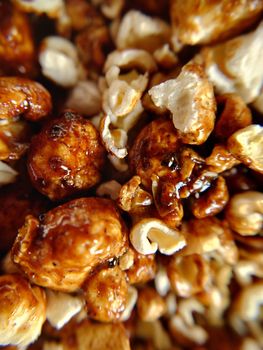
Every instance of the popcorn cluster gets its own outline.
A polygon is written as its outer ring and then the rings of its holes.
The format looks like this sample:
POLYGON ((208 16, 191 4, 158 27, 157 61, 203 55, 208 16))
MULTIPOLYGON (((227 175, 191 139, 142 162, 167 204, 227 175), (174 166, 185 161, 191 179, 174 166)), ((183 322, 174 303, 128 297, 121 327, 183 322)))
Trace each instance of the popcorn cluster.
POLYGON ((263 123, 263 2, 259 0, 172 1, 82 0, 0 0, 0 293, 0 345, 3 349, 56 350, 202 350, 232 349, 257 350, 263 349, 263 236, 263 123))

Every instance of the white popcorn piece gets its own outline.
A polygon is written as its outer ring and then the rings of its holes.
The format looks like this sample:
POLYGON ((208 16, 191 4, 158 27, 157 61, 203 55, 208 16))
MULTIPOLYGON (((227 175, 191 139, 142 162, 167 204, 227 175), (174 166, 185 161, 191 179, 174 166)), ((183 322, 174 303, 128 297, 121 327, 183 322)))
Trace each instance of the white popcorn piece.
POLYGON ((84 301, 80 297, 60 292, 56 292, 48 289, 46 290, 47 298, 47 308, 46 312, 48 321, 50 322, 52 326, 58 329, 62 328, 71 318, 81 311, 84 305, 84 301))
POLYGON ((184 299, 179 303, 176 315, 173 316, 170 320, 169 327, 170 325, 171 332, 179 333, 188 339, 200 345, 205 343, 208 337, 208 335, 204 328, 196 324, 193 316, 193 312, 198 312, 196 313, 204 314, 205 310, 204 306, 200 302, 193 298, 187 298, 189 299, 184 299))
POLYGON ((102 119, 100 127, 102 140, 105 146, 108 151, 109 152, 115 156, 120 159, 125 158, 128 153, 126 147, 125 148, 127 141, 127 134, 124 130, 120 129, 111 130, 110 125, 111 121, 109 116, 107 115, 102 119))
POLYGON ((241 96, 245 103, 253 102, 260 94, 263 80, 263 43, 262 39, 263 33, 263 22, 261 22, 257 29, 250 33, 242 35, 218 45, 203 49, 201 52, 201 56, 205 65, 206 72, 210 80, 218 93, 229 93, 234 92, 241 96))
POLYGON ((253 124, 241 129, 240 129, 230 136, 228 140, 227 145, 229 150, 234 156, 236 158, 244 164, 250 168, 260 173, 263 173, 263 127, 257 124, 253 124))
POLYGON ((138 11, 132 10, 125 14, 120 23, 116 39, 116 44, 118 49, 133 48, 141 48, 151 52, 155 50, 161 46, 169 40, 171 31, 169 25, 161 19, 149 17, 138 11))
POLYGON ((112 199, 115 200, 118 198, 121 187, 121 184, 114 180, 110 180, 99 185, 96 191, 96 194, 99 196, 108 196, 112 199))
POLYGON ((149 94, 157 107, 168 109, 171 112, 174 126, 180 131, 182 139, 185 143, 196 144, 200 144, 204 143, 212 131, 214 127, 216 104, 212 86, 206 77, 202 67, 199 65, 191 62, 184 66, 179 76, 175 79, 168 80, 158 85, 153 87, 149 90, 149 94))
POLYGON ((157 219, 143 219, 136 224, 132 229, 130 235, 130 239, 133 246, 139 253, 147 255, 148 254, 154 254, 158 250, 163 254, 167 255, 171 255, 183 248, 186 244, 185 238, 177 231, 170 228, 165 224, 161 221, 157 219))
POLYGON ((132 286, 129 286, 128 289, 127 305, 120 318, 120 321, 125 322, 123 321, 127 321, 130 318, 132 311, 134 308, 136 304, 138 297, 138 292, 136 288, 132 286))
POLYGON ((160 266, 156 274, 154 281, 157 292, 162 296, 164 296, 169 292, 170 288, 170 283, 169 279, 167 275, 166 269, 164 267, 160 266))
POLYGON ((18 174, 17 171, 16 171, 7 164, 1 161, 0 162, 0 186, 15 182, 16 178, 18 174))
POLYGON ((107 72, 112 66, 116 66, 121 68, 130 69, 139 69, 145 72, 151 73, 157 71, 157 66, 151 54, 144 50, 140 49, 126 49, 124 50, 116 50, 110 53, 107 57, 104 67, 104 71, 107 72))
POLYGON ((42 41, 41 45, 39 57, 39 62, 41 66, 43 75, 55 82, 55 83, 64 87, 71 87, 75 85, 80 77, 83 75, 79 61, 77 51, 75 46, 68 40, 58 36, 51 36, 46 38, 42 41))

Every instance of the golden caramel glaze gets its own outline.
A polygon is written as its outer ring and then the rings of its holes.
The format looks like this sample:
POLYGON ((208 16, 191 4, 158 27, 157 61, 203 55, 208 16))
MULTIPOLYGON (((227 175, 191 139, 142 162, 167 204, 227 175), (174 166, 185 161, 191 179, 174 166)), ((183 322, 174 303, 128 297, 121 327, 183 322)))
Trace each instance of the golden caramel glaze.
POLYGON ((105 152, 100 140, 99 134, 91 122, 74 112, 66 111, 57 119, 53 120, 44 127, 39 134, 33 138, 30 146, 28 158, 28 170, 33 185, 42 193, 46 195, 52 200, 60 199, 82 190, 86 190, 98 183, 100 181, 102 168, 104 164, 105 152))
POLYGON ((0 198, 0 254, 6 253, 10 250, 18 232, 18 229, 24 224, 25 218, 29 214, 38 216, 41 213, 46 210, 47 206, 47 201, 40 196, 36 193, 26 184, 24 180, 22 180, 16 183, 8 185, 1 189, 0 198))
POLYGON ((224 209, 228 202, 229 198, 229 194, 227 186, 225 179, 221 176, 219 176, 208 190, 197 199, 195 199, 192 205, 192 212, 195 217, 200 219, 208 216, 212 216, 216 215, 224 209))
POLYGON ((24 154, 28 147, 29 142, 31 137, 32 131, 29 125, 26 121, 20 120, 13 121, 5 121, 4 125, 1 125, 0 130, 0 160, 15 160, 20 158, 24 154))
POLYGON ((151 254, 145 255, 138 253, 135 249, 131 248, 131 250, 133 254, 133 264, 129 269, 125 271, 127 275, 128 281, 131 284, 136 284, 145 283, 153 279, 154 279, 157 269, 157 265, 155 257, 155 254, 151 254))
POLYGON ((218 144, 220 145, 215 145, 210 156, 205 159, 205 162, 208 167, 209 170, 213 172, 220 173, 221 173, 232 168, 240 163, 230 152, 224 144, 218 144))
POLYGON ((68 332, 63 338, 63 349, 68 350, 111 350, 131 350, 129 342, 128 334, 126 329, 122 323, 104 323, 92 322, 89 320, 84 320, 68 332))
POLYGON ((52 108, 52 104, 51 97, 48 91, 40 84, 31 80, 25 78, 15 77, 0 77, 0 119, 13 119, 21 115, 23 115, 25 119, 32 121, 36 121, 46 116, 50 113, 52 108))
POLYGON ((176 130, 171 120, 165 119, 157 119, 145 126, 138 135, 135 140, 129 153, 130 169, 135 173, 140 176, 143 185, 148 190, 150 190, 152 185, 152 176, 155 175, 160 177, 171 172, 171 166, 170 168, 165 164, 169 162, 168 158, 173 158, 174 162, 174 169, 177 165, 177 157, 176 153, 179 149, 179 142, 176 130))
POLYGON ((126 281, 126 274, 116 265, 115 267, 103 268, 93 274, 86 280, 82 286, 86 303, 87 312, 89 317, 95 320, 103 322, 113 322, 118 320, 121 316, 127 304, 128 290, 128 285, 126 281))
POLYGON ((184 213, 181 198, 187 198, 192 192, 200 192, 209 187, 212 179, 209 178, 211 171, 205 169, 205 161, 194 150, 187 146, 181 144, 176 130, 173 125, 172 121, 165 119, 158 119, 153 121, 143 128, 135 140, 129 154, 131 170, 141 177, 141 184, 148 190, 152 190, 154 201, 159 217, 169 226, 173 228, 177 227, 180 223, 184 213))
POLYGON ((182 204, 180 198, 179 189, 187 184, 182 181, 172 173, 164 176, 159 179, 157 187, 154 191, 154 198, 156 207, 159 215, 161 219, 169 226, 173 228, 177 227, 180 223, 184 213, 182 204))
POLYGON ((30 76, 34 76, 36 69, 36 54, 31 30, 27 16, 19 11, 11 5, 9 1, 1 1, 0 4, 0 73, 10 75, 14 74, 30 76))
POLYGON ((137 303, 137 309, 139 318, 143 321, 150 322, 152 322, 163 316, 166 310, 166 306, 164 301, 163 299, 154 288, 150 287, 145 287, 139 291, 137 303))
POLYGON ((71 292, 76 290, 80 287, 91 271, 99 265, 114 257, 118 257, 124 253, 127 247, 127 229, 112 200, 95 198, 83 198, 74 200, 57 207, 48 212, 39 220, 32 216, 27 216, 24 226, 20 229, 17 237, 12 249, 13 260, 28 277, 33 283, 56 290, 67 292, 71 292))
POLYGON ((172 21, 173 31, 175 39, 184 44, 188 44, 193 45, 198 44, 211 43, 231 37, 240 33, 257 21, 257 19, 261 16, 263 9, 263 4, 261 0, 212 0, 198 1, 192 0, 185 2, 178 0, 172 0, 170 13, 172 21))
POLYGON ((247 126, 252 123, 252 115, 250 110, 242 99, 242 98, 235 94, 230 93, 221 95, 216 98, 217 102, 218 109, 223 111, 219 114, 219 118, 216 123, 214 131, 217 138, 222 139, 226 139, 231 136, 234 132, 247 126))
POLYGON ((130 180, 121 187, 120 192, 118 198, 118 204, 121 209, 128 212, 133 213, 141 213, 146 208, 153 204, 153 199, 150 193, 144 190, 140 187, 141 181, 140 176, 133 176, 130 180))
POLYGON ((0 321, 1 325, 0 332, 0 345, 6 345, 11 344, 25 347, 36 339, 40 334, 42 326, 46 318, 46 299, 44 291, 40 288, 36 286, 31 286, 25 278, 17 274, 13 274, 11 275, 4 275, 0 276, 0 321))

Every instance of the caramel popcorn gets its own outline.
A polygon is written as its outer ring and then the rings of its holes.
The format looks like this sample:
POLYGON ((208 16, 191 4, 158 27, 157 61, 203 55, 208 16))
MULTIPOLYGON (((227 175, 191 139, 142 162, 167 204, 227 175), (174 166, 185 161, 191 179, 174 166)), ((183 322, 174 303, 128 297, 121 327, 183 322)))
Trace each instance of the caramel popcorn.
POLYGON ((263 127, 259 125, 253 124, 245 128, 240 129, 229 137, 227 144, 228 148, 235 158, 239 160, 250 168, 261 173, 263 172, 263 161, 262 157, 263 143, 263 127))
POLYGON ((42 43, 39 56, 39 62, 41 66, 43 75, 55 82, 55 83, 64 87, 70 87, 76 85, 78 80, 82 75, 82 71, 80 63, 78 57, 77 50, 73 44, 69 40, 56 36, 52 36, 45 39, 42 43))
POLYGON ((118 32, 116 40, 116 45, 118 49, 132 48, 134 47, 139 48, 143 48, 151 52, 159 47, 169 39, 170 35, 170 28, 167 23, 157 18, 153 18, 149 17, 138 11, 132 10, 127 13, 123 18, 118 29, 118 32))
POLYGON ((83 288, 87 312, 90 318, 104 322, 110 322, 119 320, 126 307, 128 296, 128 286, 125 274, 117 265, 115 267, 105 268, 91 275, 84 283, 82 287, 83 288))
POLYGON ((125 225, 112 201, 107 199, 95 198, 83 198, 74 200, 58 207, 46 213, 40 221, 32 216, 27 216, 24 226, 20 230, 12 249, 13 260, 28 277, 33 283, 59 291, 70 292, 77 290, 80 287, 92 270, 101 264, 124 253, 127 242, 127 234, 125 225), (102 221, 97 221, 100 216, 102 221))
POLYGON ((5 345, 12 344, 20 346, 26 346, 37 339, 41 332, 42 326, 46 318, 46 299, 44 291, 40 288, 36 286, 32 287, 27 280, 20 275, 16 274, 12 274, 10 275, 2 275, 0 278, 0 295, 1 305, 0 309, 1 321, 1 329, 0 333, 1 337, 0 345, 5 345))
POLYGON ((247 191, 242 193, 234 195, 231 199, 228 206, 226 210, 226 216, 230 226, 233 230, 244 236, 255 235, 261 232, 263 219, 262 215, 263 209, 263 196, 261 192, 251 191, 247 191))
POLYGON ((189 1, 185 3, 178 0, 173 0, 171 3, 171 10, 174 40, 180 41, 184 44, 189 44, 193 45, 198 44, 208 44, 212 42, 221 40, 235 35, 241 32, 248 27, 259 18, 262 12, 263 6, 261 2, 256 0, 246 0, 242 2, 233 0, 227 1, 217 1, 211 2, 207 0, 197 4, 195 1, 189 1), (227 12, 228 16, 224 16, 227 12))
POLYGON ((229 199, 229 195, 226 183, 223 177, 218 177, 215 181, 214 187, 212 187, 203 194, 202 194, 200 198, 196 199, 193 203, 192 208, 193 215, 197 218, 201 219, 202 218, 215 215, 221 212, 227 204, 229 199))
POLYGON ((67 111, 58 118, 53 120, 43 128, 41 132, 35 136, 31 143, 28 158, 28 170, 32 182, 37 189, 51 199, 56 200, 70 195, 75 192, 92 187, 100 181, 100 171, 103 166, 105 153, 99 136, 97 131, 91 123, 75 112, 67 111))
POLYGON ((15 75, 33 77, 36 73, 36 50, 33 39, 33 32, 28 19, 26 15, 22 13, 8 1, 2 1, 0 4, 0 62, 1 66, 0 71, 1 75, 15 75))
POLYGON ((146 0, 53 0, 0 0, 0 313, 0 344, 10 350, 217 350, 225 349, 256 350, 263 348, 262 319, 263 248, 262 139, 262 24, 263 0, 216 0, 212 1, 146 0))
POLYGON ((172 119, 175 128, 179 130, 179 133, 184 143, 195 144, 201 144, 205 142, 214 127, 215 113, 216 106, 212 86, 206 77, 202 67, 194 63, 189 63, 184 66, 181 73, 176 79, 167 81, 151 88, 148 92, 152 98, 155 105, 162 108, 165 107, 172 113, 172 119))
POLYGON ((36 121, 48 115, 52 108, 51 97, 49 93, 43 86, 36 82, 25 78, 13 77, 0 77, 0 89, 1 93, 0 98, 0 120, 12 120, 22 115, 28 120, 32 121, 36 121))
POLYGON ((262 83, 263 68, 260 63, 257 70, 255 68, 262 59, 262 41, 263 23, 260 23, 258 27, 253 31, 212 47, 204 48, 201 52, 201 56, 199 59, 204 63, 206 72, 209 78, 214 85, 217 92, 222 93, 236 93, 241 96, 245 103, 249 103, 255 100, 259 96, 262 83))
POLYGON ((137 303, 138 314, 141 320, 143 321, 152 322, 156 320, 162 316, 164 314, 165 310, 165 303, 161 296, 155 291, 155 289, 149 287, 143 289, 139 291, 137 303))

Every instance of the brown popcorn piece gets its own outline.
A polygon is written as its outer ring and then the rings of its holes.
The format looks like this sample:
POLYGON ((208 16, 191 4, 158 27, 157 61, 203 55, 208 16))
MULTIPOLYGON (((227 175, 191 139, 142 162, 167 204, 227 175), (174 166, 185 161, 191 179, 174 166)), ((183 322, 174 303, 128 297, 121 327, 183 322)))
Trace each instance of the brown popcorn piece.
POLYGON ((183 44, 188 44, 192 45, 199 44, 207 44, 234 36, 240 33, 257 21, 261 14, 263 9, 262 2, 257 0, 246 0, 242 2, 233 0, 213 1, 206 0, 199 3, 191 0, 186 3, 182 2, 179 0, 173 0, 171 3, 171 13, 173 28, 173 40, 181 42, 183 44))
POLYGON ((236 158, 244 164, 259 173, 263 173, 263 127, 259 125, 253 124, 251 125, 239 130, 230 136, 227 142, 227 146, 229 150, 234 156, 236 158))
POLYGON ((85 119, 81 116, 73 112, 67 111, 62 114, 58 119, 54 119, 45 126, 38 135, 33 138, 30 146, 28 158, 28 170, 33 185, 42 193, 46 195, 53 200, 60 199, 82 190, 86 190, 98 183, 101 178, 101 172, 104 162, 105 152, 100 140, 99 134, 91 122, 85 119))
POLYGON ((42 217, 40 221, 32 216, 28 216, 24 226, 20 229, 17 237, 12 249, 13 260, 28 277, 33 283, 59 291, 70 292, 77 290, 95 267, 109 260, 120 256, 125 252, 127 244, 127 233, 125 225, 120 216, 114 204, 111 200, 98 198, 80 198, 57 207, 48 212, 42 217))
POLYGON ((89 318, 103 322, 113 322, 119 320, 126 307, 128 296, 128 285, 126 281, 126 274, 116 265, 115 267, 103 268, 93 274, 86 280, 82 286, 86 303, 86 308, 89 318))

